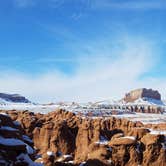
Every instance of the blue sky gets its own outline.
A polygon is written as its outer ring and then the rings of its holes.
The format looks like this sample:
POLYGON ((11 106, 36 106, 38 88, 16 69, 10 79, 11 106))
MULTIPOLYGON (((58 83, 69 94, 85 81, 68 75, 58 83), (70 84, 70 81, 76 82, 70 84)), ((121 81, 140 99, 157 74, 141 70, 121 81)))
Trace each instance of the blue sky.
POLYGON ((159 90, 162 94, 163 98, 166 98, 166 88, 165 84, 166 78, 165 74, 166 70, 165 64, 166 58, 165 54, 166 36, 166 20, 166 0, 102 0, 7 0, 0 2, 0 19, 1 23, 0 30, 0 66, 1 72, 0 85, 1 83, 0 91, 4 92, 19 93, 28 96, 31 100, 44 102, 61 100, 70 101, 74 100, 79 101, 99 100, 115 98, 121 98, 125 92, 131 89, 143 87, 153 88, 159 90))

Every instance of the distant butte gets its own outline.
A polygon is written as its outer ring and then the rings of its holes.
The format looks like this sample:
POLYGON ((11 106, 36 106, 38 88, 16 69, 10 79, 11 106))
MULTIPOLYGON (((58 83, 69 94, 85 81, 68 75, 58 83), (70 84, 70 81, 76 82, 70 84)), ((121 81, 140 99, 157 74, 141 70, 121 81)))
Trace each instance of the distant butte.
POLYGON ((128 102, 132 102, 140 98, 148 98, 157 100, 161 100, 161 95, 157 90, 142 88, 134 90, 133 90, 126 94, 124 98, 124 101, 128 102))
POLYGON ((0 93, 0 98, 4 100, 5 101, 9 102, 22 103, 30 103, 30 101, 26 98, 25 97, 18 94, 14 94, 0 93))

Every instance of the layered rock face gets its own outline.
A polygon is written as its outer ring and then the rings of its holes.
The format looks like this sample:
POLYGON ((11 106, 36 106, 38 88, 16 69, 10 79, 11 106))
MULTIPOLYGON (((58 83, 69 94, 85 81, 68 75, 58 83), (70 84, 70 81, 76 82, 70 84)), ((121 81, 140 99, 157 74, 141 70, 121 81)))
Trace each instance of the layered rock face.
POLYGON ((0 93, 0 98, 6 101, 18 103, 30 103, 30 101, 23 96, 22 96, 18 94, 12 94, 0 93))
POLYGON ((134 90, 130 92, 125 95, 124 101, 128 102, 132 102, 140 98, 148 98, 157 100, 161 100, 161 96, 159 92, 151 89, 141 88, 143 89, 140 89, 134 90))
MULTIPOLYGON (((40 114, 36 114, 26 111, 22 112, 12 111, 7 112, 13 120, 16 120, 20 122, 24 132, 33 139, 36 148, 38 153, 42 155, 42 158, 37 160, 39 162, 44 162, 44 165, 69 165, 100 166, 108 165, 113 166, 139 166, 137 165, 146 166, 157 165, 164 166, 166 162, 166 144, 164 135, 155 135, 151 134, 149 129, 145 128, 143 124, 139 122, 133 122, 123 119, 118 119, 114 117, 105 118, 82 118, 77 116, 73 113, 62 110, 52 112, 45 115, 40 114)), ((166 129, 166 125, 163 126, 163 128, 166 129)))
POLYGON ((164 112, 164 109, 162 107, 154 106, 141 106, 137 105, 139 106, 135 105, 137 106, 129 106, 126 108, 132 112, 145 113, 147 113, 160 114, 164 112))
POLYGON ((22 165, 29 166, 27 165, 36 166, 40 164, 38 164, 33 162, 35 155, 35 151, 33 148, 34 145, 31 139, 27 136, 26 136, 21 127, 20 123, 19 123, 15 121, 13 122, 11 118, 6 114, 1 113, 0 116, 0 165, 2 166, 6 166, 10 165, 15 166, 24 166, 22 165))

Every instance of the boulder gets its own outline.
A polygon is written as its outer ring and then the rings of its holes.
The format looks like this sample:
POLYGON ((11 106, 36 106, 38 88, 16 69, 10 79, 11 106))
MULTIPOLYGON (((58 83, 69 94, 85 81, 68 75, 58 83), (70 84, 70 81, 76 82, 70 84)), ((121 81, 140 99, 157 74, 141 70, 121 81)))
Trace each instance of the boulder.
POLYGON ((131 136, 125 136, 127 137, 122 137, 111 139, 111 141, 109 143, 110 146, 125 145, 131 145, 136 143, 136 138, 131 136))
POLYGON ((137 138, 138 139, 140 139, 145 135, 150 132, 150 130, 146 128, 140 127, 142 128, 138 127, 134 127, 136 128, 130 129, 132 130, 128 132, 129 137, 130 136, 133 136, 137 138))
POLYGON ((163 135, 158 135, 148 134, 144 136, 141 140, 141 141, 143 144, 143 158, 142 165, 144 166, 148 165, 153 166, 159 165, 161 166, 165 166, 166 160, 166 149, 164 143, 165 145, 165 136, 163 135))
POLYGON ((32 160, 34 159, 35 151, 32 146, 33 146, 33 143, 26 142, 25 139, 29 140, 31 139, 27 136, 23 135, 23 130, 19 129, 21 128, 15 121, 13 122, 11 118, 6 114, 1 112, 0 115, 0 165, 4 165, 3 163, 5 163, 5 165, 13 165, 16 166, 23 165, 27 166, 33 163, 35 164, 32 160))

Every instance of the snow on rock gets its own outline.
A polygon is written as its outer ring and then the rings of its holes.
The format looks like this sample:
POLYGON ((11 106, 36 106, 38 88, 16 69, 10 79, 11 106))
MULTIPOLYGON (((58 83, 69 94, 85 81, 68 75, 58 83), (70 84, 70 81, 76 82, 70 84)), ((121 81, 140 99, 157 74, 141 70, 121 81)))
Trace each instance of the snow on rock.
POLYGON ((87 162, 83 162, 78 166, 84 166, 86 163, 87 162))
POLYGON ((0 112, 0 116, 1 115, 9 117, 9 115, 3 112, 0 112))
POLYGON ((69 154, 66 154, 61 156, 56 160, 59 162, 66 162, 73 161, 73 156, 69 154))
POLYGON ((0 93, 0 103, 4 104, 12 102, 19 103, 32 103, 30 101, 23 96, 22 96, 18 94, 14 94, 0 93))
POLYGON ((8 126, 2 126, 1 125, 0 130, 3 130, 13 131, 17 131, 19 130, 8 126))
POLYGON ((111 164, 112 162, 112 160, 110 159, 106 161, 109 163, 107 164, 111 164))
POLYGON ((26 103, 10 103, 6 105, 4 105, 0 104, 0 110, 15 110, 22 111, 29 110, 36 113, 41 113, 45 114, 49 112, 53 111, 59 108, 64 108, 59 106, 60 105, 44 105, 40 104, 26 103))
POLYGON ((0 128, 0 165, 26 165, 28 164, 30 166, 38 166, 40 165, 32 161, 31 157, 33 156, 34 158, 32 159, 35 159, 35 150, 29 145, 33 145, 33 143, 31 139, 27 136, 22 134, 21 125, 18 129, 18 122, 14 121, 14 123, 11 118, 7 115, 3 113, 1 113, 0 120, 1 121, 0 128))
POLYGON ((5 160, 1 159, 0 160, 0 165, 5 166, 9 165, 8 164, 5 160))
POLYGON ((108 149, 111 153, 112 152, 112 148, 110 147, 108 147, 108 149))
POLYGON ((133 136, 125 136, 123 137, 119 137, 122 139, 127 139, 125 138, 135 140, 137 139, 133 136))
POLYGON ((103 136, 100 136, 100 140, 94 143, 99 144, 107 145, 108 144, 108 140, 103 136))
POLYGON ((74 161, 67 161, 69 162, 65 162, 65 163, 74 164, 74 161))
POLYGON ((137 113, 133 114, 129 114, 115 115, 111 115, 117 118, 125 118, 132 121, 139 121, 143 123, 144 124, 155 124, 162 123, 166 123, 166 114, 158 114, 142 113, 137 113))
POLYGON ((13 121, 14 125, 19 126, 21 125, 20 122, 17 121, 13 121))
POLYGON ((165 143, 161 143, 163 149, 166 150, 166 141, 165 143))
POLYGON ((50 156, 55 156, 54 152, 50 151, 47 151, 47 155, 50 156))
POLYGON ((165 106, 164 102, 163 102, 160 100, 158 100, 150 98, 147 98, 143 97, 145 98, 140 98, 132 102, 128 102, 125 104, 130 105, 149 105, 147 106, 152 105, 165 106))
POLYGON ((24 145, 26 144, 22 141, 18 139, 12 138, 4 138, 0 136, 0 143, 1 145, 12 146, 17 146, 24 145))
POLYGON ((18 161, 23 162, 29 163, 27 164, 30 166, 45 166, 41 163, 37 163, 33 162, 27 154, 23 153, 21 153, 17 158, 17 162, 20 162, 18 161))
POLYGON ((166 130, 154 130, 150 129, 150 134, 159 135, 166 135, 166 130))
POLYGON ((33 143, 33 142, 28 136, 24 135, 22 137, 24 141, 31 143, 33 143))
POLYGON ((137 140, 136 139, 135 137, 131 136, 123 136, 125 137, 121 137, 112 139, 111 140, 109 143, 110 146, 112 147, 112 146, 127 145, 131 145, 135 144, 137 140))
POLYGON ((26 147, 27 153, 31 155, 35 153, 35 151, 32 147, 27 144, 26 143, 26 147))
POLYGON ((73 156, 71 155, 67 154, 62 156, 65 158, 68 158, 73 156))

